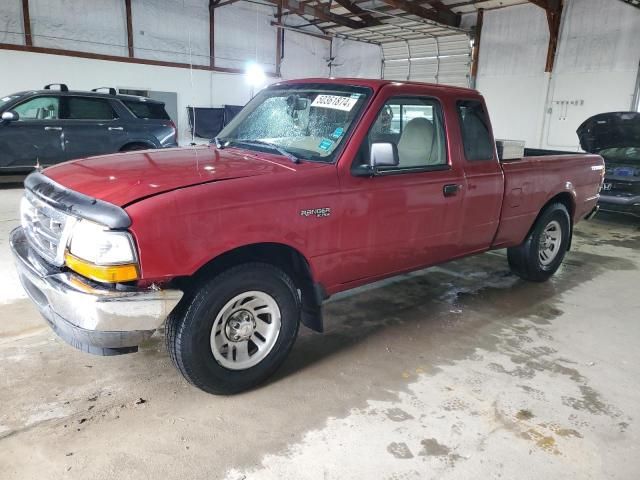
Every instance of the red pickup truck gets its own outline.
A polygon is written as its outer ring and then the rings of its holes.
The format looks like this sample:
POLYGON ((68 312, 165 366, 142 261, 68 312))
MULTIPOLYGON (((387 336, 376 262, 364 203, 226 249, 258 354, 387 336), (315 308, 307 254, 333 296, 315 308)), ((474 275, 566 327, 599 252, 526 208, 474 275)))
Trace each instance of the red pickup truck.
POLYGON ((573 224, 595 213, 604 171, 603 159, 596 155, 542 155, 500 162, 483 98, 474 90, 416 83, 353 79, 306 79, 275 84, 257 94, 209 146, 125 153, 68 162, 30 175, 25 182, 21 227, 11 233, 11 243, 22 284, 53 329, 67 342, 88 352, 108 355, 132 352, 166 322, 166 343, 173 362, 188 381, 207 392, 229 394, 253 387, 273 373, 286 357, 295 340, 300 322, 317 331, 323 331, 321 304, 330 295, 387 277, 493 249, 508 248, 508 263, 515 274, 530 281, 544 281, 556 272, 570 244, 573 224))

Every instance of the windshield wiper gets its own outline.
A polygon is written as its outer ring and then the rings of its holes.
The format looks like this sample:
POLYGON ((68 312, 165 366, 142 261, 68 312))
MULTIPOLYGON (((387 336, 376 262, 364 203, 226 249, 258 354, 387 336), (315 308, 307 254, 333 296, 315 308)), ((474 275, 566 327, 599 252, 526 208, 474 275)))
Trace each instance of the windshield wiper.
POLYGON ((281 147, 272 143, 260 140, 234 140, 231 142, 238 144, 242 144, 252 146, 262 147, 266 147, 278 152, 282 155, 286 157, 294 163, 300 163, 300 159, 293 154, 281 147))
POLYGON ((222 138, 216 136, 211 143, 214 143, 216 147, 217 148, 221 150, 225 148, 228 144, 229 143, 228 140, 224 139, 220 139, 222 138))

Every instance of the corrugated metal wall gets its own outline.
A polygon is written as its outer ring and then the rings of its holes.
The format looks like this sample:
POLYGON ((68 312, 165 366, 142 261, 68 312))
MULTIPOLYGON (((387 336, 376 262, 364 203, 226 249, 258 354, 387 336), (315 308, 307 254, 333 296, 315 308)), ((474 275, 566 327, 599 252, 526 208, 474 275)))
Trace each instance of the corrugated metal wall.
POLYGON ((382 44, 383 58, 383 78, 393 80, 412 80, 431 83, 438 83, 465 87, 469 87, 469 69, 471 58, 471 48, 468 36, 464 34, 458 34, 442 37, 426 37, 419 39, 386 43, 382 44))

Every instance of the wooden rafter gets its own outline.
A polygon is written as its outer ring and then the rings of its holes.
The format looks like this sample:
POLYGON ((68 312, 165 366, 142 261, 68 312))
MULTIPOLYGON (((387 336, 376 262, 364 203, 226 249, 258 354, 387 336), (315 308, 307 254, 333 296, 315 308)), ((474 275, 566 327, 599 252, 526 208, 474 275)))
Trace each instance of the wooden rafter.
MULTIPOLYGON (((290 12, 303 16, 306 15, 313 17, 325 22, 329 22, 344 26, 353 29, 357 29, 367 27, 367 23, 361 20, 357 21, 347 17, 333 13, 329 8, 322 5, 317 5, 311 6, 303 3, 297 0, 282 0, 282 7, 290 12)), ((280 0, 266 0, 267 2, 277 6, 280 0)))
POLYGON ((433 8, 428 9, 408 0, 382 0, 387 4, 396 9, 402 10, 406 12, 417 16, 424 19, 429 20, 449 26, 458 27, 460 24, 460 16, 447 8, 440 10, 433 8))
POLYGON ((558 11, 562 6, 562 0, 528 0, 528 2, 538 6, 543 9, 547 11, 551 10, 554 11, 558 11))
MULTIPOLYGON (((458 26, 460 16, 451 10, 449 6, 438 0, 403 0, 391 1, 381 0, 388 5, 375 6, 375 10, 384 13, 391 10, 405 10, 400 15, 414 15, 448 26, 458 26), (398 4, 406 4, 407 8, 399 7, 398 4)), ((343 19, 353 19, 357 17, 365 23, 360 27, 377 25, 369 22, 367 18, 362 16, 368 14, 381 25, 383 20, 371 14, 371 10, 360 8, 358 4, 369 2, 371 0, 334 0, 322 3, 317 0, 302 0, 298 2, 301 7, 305 7, 312 3, 316 2, 312 8, 319 8, 326 9, 330 12, 340 9, 347 9, 348 13, 337 15, 343 19)), ((302 16, 309 21, 308 26, 313 25, 323 29, 332 28, 334 25, 320 25, 334 22, 345 27, 344 23, 338 23, 315 15, 307 10, 302 16)), ((300 15, 299 10, 292 12, 300 15)))
POLYGON ((484 10, 480 8, 477 13, 477 18, 475 27, 473 48, 472 53, 471 77, 472 81, 472 88, 475 88, 475 86, 478 70, 480 49, 481 43, 481 36, 483 24, 484 10))
POLYGON ((546 12, 547 19, 550 35, 547 55, 545 68, 545 72, 552 72, 555 59, 560 28, 562 11, 562 3, 558 2, 557 9, 547 9, 546 12))
POLYGON ((346 9, 353 14, 357 16, 364 22, 369 26, 375 26, 381 24, 381 22, 369 13, 363 10, 357 5, 350 0, 335 0, 335 2, 346 9))
POLYGON ((429 5, 431 7, 436 10, 440 12, 446 12, 451 14, 456 15, 450 8, 450 7, 439 0, 423 0, 422 2, 418 2, 416 3, 421 3, 429 5))
POLYGON ((561 19, 563 8, 563 0, 529 0, 529 2, 544 9, 546 14, 549 31, 549 39, 547 55, 546 59, 545 72, 552 72, 557 48, 561 19))
POLYGON ((212 9, 216 9, 225 6, 231 5, 231 4, 239 2, 241 0, 225 0, 224 2, 220 0, 210 0, 210 4, 209 8, 212 9))

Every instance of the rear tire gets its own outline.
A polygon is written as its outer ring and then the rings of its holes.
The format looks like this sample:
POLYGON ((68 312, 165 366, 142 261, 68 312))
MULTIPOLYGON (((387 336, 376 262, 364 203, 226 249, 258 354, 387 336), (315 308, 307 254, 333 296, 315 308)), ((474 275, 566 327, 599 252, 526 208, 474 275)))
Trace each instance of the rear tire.
POLYGON ((507 248, 508 262, 512 272, 524 279, 529 281, 542 282, 548 280, 557 270, 561 264, 568 248, 571 231, 571 220, 566 207, 561 203, 553 203, 548 206, 537 219, 531 231, 522 244, 516 247, 507 248))
POLYGON ((166 333, 167 348, 174 364, 188 382, 209 393, 226 395, 237 393, 254 387, 272 375, 285 359, 293 345, 298 331, 301 307, 296 287, 286 273, 274 266, 262 263, 250 263, 234 267, 208 280, 173 311, 167 320, 166 333))

